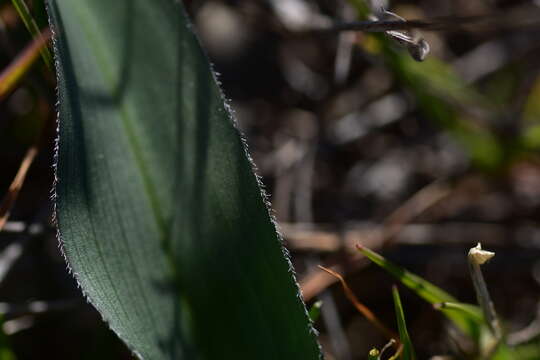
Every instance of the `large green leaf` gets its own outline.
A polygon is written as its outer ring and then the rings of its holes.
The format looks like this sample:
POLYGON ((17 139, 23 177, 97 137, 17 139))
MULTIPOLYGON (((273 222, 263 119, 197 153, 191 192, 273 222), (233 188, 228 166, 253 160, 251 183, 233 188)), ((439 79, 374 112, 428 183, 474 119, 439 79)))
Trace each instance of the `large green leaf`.
POLYGON ((115 332, 143 359, 315 359, 321 356, 288 261, 269 215, 249 159, 205 57, 189 27, 179 0, 49 0, 49 8, 56 37, 55 48, 59 86, 59 130, 57 212, 62 247, 73 272, 88 298, 115 332))

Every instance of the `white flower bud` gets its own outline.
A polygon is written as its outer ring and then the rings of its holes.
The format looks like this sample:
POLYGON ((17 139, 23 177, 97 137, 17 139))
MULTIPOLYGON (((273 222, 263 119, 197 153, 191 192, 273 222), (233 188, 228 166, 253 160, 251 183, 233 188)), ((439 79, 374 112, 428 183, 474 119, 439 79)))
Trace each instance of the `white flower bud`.
POLYGON ((481 245, 479 242, 476 247, 471 248, 469 251, 469 257, 471 257, 477 264, 481 265, 483 264, 490 259, 495 256, 495 253, 490 251, 482 250, 481 245))

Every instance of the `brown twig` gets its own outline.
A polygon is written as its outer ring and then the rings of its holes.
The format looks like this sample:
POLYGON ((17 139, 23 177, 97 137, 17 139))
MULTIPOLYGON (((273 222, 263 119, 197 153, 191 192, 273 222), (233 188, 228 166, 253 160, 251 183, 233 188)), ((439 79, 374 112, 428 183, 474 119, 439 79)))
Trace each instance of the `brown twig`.
POLYGON ((17 199, 25 179, 28 171, 38 152, 37 146, 32 146, 27 152, 12 183, 11 183, 7 193, 4 198, 0 204, 0 232, 8 220, 8 219, 12 209, 17 199))
POLYGON ((11 62, 9 66, 0 73, 0 99, 6 96, 14 87, 31 66, 38 58, 42 49, 46 46, 52 35, 50 29, 46 27, 39 37, 34 38, 32 42, 11 62))
MULTIPOLYGON (((323 234, 321 239, 327 242, 332 240, 340 246, 352 243, 353 245, 361 241, 373 243, 370 247, 385 245, 391 241, 403 228, 406 224, 449 195, 451 192, 449 185, 437 181, 422 189, 416 193, 387 217, 383 224, 382 230, 368 233, 363 233, 361 239, 358 239, 358 232, 350 233, 345 233, 345 238, 343 242, 339 237, 331 234, 323 234)), ((337 281, 333 278, 329 277, 321 271, 317 271, 301 281, 301 286, 305 299, 311 298, 337 281)), ((287 239, 287 229, 283 226, 285 237, 287 239)), ((356 268, 360 267, 361 262, 357 264, 356 268)), ((356 255, 354 255, 357 259, 361 258, 356 255)))
POLYGON ((403 343, 399 343, 398 347, 394 355, 388 359, 390 360, 394 360, 398 359, 401 355, 403 351, 404 348, 403 343))
POLYGON ((385 20, 348 22, 336 23, 329 27, 325 28, 316 29, 315 32, 333 32, 352 31, 375 32, 384 32, 389 31, 419 29, 429 31, 463 31, 465 26, 482 26, 493 29, 507 29, 523 27, 536 27, 540 26, 540 15, 537 9, 528 11, 521 10, 510 13, 500 13, 460 17, 456 16, 445 16, 422 20, 417 19, 404 21, 400 20, 385 20))
POLYGON ((70 310, 75 307, 84 305, 84 301, 80 299, 63 299, 65 300, 45 301, 34 301, 23 304, 5 303, 4 302, 0 303, 0 315, 12 318, 28 315, 40 315, 55 312, 70 310))
POLYGON ((452 190, 448 184, 439 181, 435 181, 421 189, 389 215, 383 222, 383 229, 382 240, 384 245, 388 245, 403 228, 407 224, 433 206, 449 196, 452 190))
POLYGON ((393 331, 388 328, 377 318, 375 314, 359 301, 350 288, 347 284, 343 277, 338 273, 330 269, 324 267, 318 264, 318 268, 324 271, 338 279, 342 286, 345 294, 348 299, 363 316, 369 321, 388 338, 398 340, 399 336, 393 331))

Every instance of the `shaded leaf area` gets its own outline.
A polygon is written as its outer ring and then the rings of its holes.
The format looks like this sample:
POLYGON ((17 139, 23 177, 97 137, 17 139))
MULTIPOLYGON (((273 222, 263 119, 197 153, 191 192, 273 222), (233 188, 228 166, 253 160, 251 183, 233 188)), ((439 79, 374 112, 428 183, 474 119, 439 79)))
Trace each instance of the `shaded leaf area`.
POLYGON ((248 359, 317 359, 318 350, 287 261, 241 140, 203 54, 185 19, 181 6, 174 1, 60 1, 49 3, 56 39, 60 106, 57 199, 57 215, 63 249, 72 271, 86 294, 112 328, 137 355, 149 359, 208 359, 225 358, 248 359))

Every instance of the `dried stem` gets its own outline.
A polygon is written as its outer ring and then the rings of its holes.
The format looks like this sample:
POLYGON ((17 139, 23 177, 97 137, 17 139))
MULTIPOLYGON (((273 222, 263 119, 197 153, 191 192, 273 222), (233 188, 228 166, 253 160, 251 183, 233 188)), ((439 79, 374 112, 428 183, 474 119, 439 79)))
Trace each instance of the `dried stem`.
POLYGON ((329 27, 317 29, 314 31, 327 32, 357 31, 370 32, 384 32, 389 31, 419 29, 429 31, 463 31, 465 26, 482 26, 489 30, 497 30, 521 27, 536 27, 540 26, 540 18, 538 15, 538 10, 516 11, 509 14, 500 13, 481 15, 460 17, 452 16, 437 17, 424 20, 392 20, 360 21, 336 23, 329 27))
POLYGON ((339 274, 329 269, 319 265, 318 267, 322 270, 328 273, 337 278, 340 282, 343 288, 344 292, 346 296, 360 313, 363 315, 373 324, 386 336, 391 339, 399 339, 399 336, 394 332, 388 328, 377 318, 375 314, 359 301, 347 284, 343 277, 339 274))
POLYGON ((27 172, 36 156, 38 151, 37 147, 32 146, 27 152, 21 164, 17 173, 8 190, 8 192, 0 204, 0 231, 1 231, 8 219, 11 211, 18 197, 18 195, 26 177, 27 172))
POLYGON ((50 29, 46 28, 39 36, 35 37, 31 43, 11 62, 9 66, 0 73, 0 99, 6 96, 15 86, 23 76, 27 73, 30 68, 38 58, 41 50, 45 48, 52 35, 50 29))

